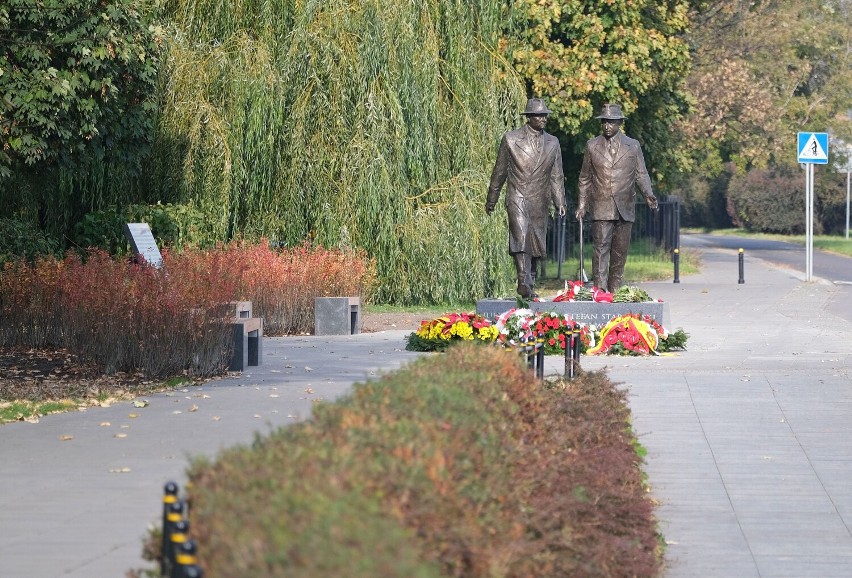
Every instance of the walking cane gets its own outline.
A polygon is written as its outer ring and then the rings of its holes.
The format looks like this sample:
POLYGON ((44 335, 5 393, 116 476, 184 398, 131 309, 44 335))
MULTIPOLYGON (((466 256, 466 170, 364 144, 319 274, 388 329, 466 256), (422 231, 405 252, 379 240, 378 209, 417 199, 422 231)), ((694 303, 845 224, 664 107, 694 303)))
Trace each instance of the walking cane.
POLYGON ((579 258, 579 264, 578 279, 582 282, 584 286, 588 286, 589 280, 584 269, 584 246, 583 221, 582 217, 579 221, 579 249, 580 253, 579 258))

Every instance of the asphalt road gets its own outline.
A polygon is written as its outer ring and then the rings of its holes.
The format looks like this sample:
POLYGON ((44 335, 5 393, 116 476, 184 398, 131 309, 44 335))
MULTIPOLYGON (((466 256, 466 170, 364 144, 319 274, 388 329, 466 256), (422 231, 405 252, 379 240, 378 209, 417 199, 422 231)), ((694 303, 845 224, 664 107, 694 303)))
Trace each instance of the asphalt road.
MULTIPOLYGON (((707 234, 681 234, 681 247, 700 249, 706 247, 729 249, 733 251, 744 250, 744 279, 748 284, 748 259, 760 259, 779 268, 788 269, 798 278, 804 280, 806 265, 805 247, 787 242, 731 236, 719 236, 707 234)), ((825 282, 833 284, 835 289, 826 307, 826 311, 852 322, 852 258, 813 249, 813 274, 816 282, 825 282)))

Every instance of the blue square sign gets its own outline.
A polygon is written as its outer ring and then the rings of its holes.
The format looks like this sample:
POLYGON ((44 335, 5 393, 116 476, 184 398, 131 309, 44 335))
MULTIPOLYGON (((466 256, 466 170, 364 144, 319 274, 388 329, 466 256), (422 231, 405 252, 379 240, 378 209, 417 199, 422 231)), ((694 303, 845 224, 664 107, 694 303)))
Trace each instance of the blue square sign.
POLYGON ((828 164, 828 133, 816 133, 798 132, 798 158, 797 162, 801 163, 820 164, 828 164))

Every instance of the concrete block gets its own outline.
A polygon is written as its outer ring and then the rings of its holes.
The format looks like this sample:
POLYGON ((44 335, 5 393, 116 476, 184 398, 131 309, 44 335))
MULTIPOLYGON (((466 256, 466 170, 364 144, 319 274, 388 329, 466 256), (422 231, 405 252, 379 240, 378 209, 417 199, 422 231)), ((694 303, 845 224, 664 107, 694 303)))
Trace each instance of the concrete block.
POLYGON ((360 333, 361 325, 361 308, 360 297, 316 297, 315 302, 315 335, 351 335, 360 333))
POLYGON ((262 348, 263 322, 262 318, 235 318, 231 325, 233 332, 233 353, 228 371, 243 371, 249 366, 260 366, 262 358, 262 348))

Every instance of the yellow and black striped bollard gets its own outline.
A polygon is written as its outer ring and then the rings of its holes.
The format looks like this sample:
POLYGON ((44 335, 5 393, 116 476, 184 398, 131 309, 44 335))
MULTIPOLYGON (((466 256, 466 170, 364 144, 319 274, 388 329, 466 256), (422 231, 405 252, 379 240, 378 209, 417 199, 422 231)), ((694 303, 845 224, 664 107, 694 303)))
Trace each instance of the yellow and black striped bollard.
POLYGON ((197 548, 194 540, 190 538, 180 544, 177 552, 175 570, 170 578, 199 578, 203 573, 197 563, 197 559, 196 552, 197 548))
POLYGON ((169 532, 171 528, 169 515, 170 516, 172 505, 179 502, 178 494, 179 488, 175 482, 169 481, 164 487, 162 526, 161 557, 161 574, 167 577, 168 569, 167 554, 170 547, 170 541, 169 532))

